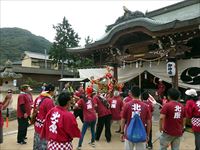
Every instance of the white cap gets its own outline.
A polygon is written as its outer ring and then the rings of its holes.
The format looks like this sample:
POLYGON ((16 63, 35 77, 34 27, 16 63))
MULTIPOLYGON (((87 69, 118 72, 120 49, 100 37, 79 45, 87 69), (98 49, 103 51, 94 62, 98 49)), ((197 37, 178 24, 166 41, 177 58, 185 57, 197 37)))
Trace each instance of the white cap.
POLYGON ((34 90, 29 86, 28 89, 30 91, 34 90))
POLYGON ((163 80, 161 79, 157 80, 161 82, 163 80))
POLYGON ((117 91, 115 90, 113 95, 115 96, 119 96, 120 95, 119 91, 117 91))
POLYGON ((189 96, 197 96, 197 93, 195 89, 188 89, 190 90, 186 90, 185 94, 189 96))

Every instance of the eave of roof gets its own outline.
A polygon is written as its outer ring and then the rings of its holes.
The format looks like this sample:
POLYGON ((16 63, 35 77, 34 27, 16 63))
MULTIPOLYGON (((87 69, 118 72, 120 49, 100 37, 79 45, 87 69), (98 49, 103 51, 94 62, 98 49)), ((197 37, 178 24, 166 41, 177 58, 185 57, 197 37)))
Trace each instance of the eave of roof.
POLYGON ((164 23, 153 20, 149 18, 138 18, 129 20, 125 22, 123 22, 119 24, 114 27, 99 40, 95 42, 85 46, 85 47, 67 48, 66 50, 71 53, 89 53, 89 51, 93 51, 97 46, 107 44, 110 42, 114 34, 118 32, 122 31, 125 29, 137 27, 142 27, 152 32, 157 32, 169 29, 176 29, 193 25, 197 25, 197 28, 200 22, 200 17, 199 17, 188 20, 184 20, 180 21, 181 20, 175 20, 171 22, 166 23, 166 22, 164 23))
POLYGON ((58 81, 63 82, 87 82, 91 81, 87 78, 61 78, 63 79, 59 79, 58 81))
MULTIPOLYGON (((31 74, 29 73, 34 74, 40 74, 55 75, 60 75, 60 70, 46 69, 39 68, 23 67, 14 67, 13 70, 14 72, 19 73, 26 73, 31 74)), ((73 76, 74 74, 74 72, 67 71, 65 70, 63 75, 73 76)))

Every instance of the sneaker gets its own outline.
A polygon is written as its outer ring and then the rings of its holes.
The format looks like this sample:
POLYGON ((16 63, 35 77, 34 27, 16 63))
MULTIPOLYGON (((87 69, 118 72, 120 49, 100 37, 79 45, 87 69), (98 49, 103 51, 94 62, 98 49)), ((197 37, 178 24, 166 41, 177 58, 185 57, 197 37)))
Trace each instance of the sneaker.
POLYGON ((95 147, 95 142, 89 142, 88 144, 92 146, 93 147, 95 147))
POLYGON ((147 149, 152 150, 153 147, 152 146, 148 146, 147 149))
POLYGON ((108 144, 109 142, 110 144, 111 140, 106 140, 108 144))
POLYGON ((20 141, 22 142, 17 142, 17 143, 22 145, 28 143, 24 141, 20 141))
POLYGON ((118 130, 116 131, 114 132, 116 133, 120 133, 122 131, 118 130))
POLYGON ((81 147, 80 146, 75 149, 77 150, 81 150, 81 147))
POLYGON ((151 150, 153 147, 152 146, 148 146, 148 143, 146 146, 146 150, 147 149, 151 150))

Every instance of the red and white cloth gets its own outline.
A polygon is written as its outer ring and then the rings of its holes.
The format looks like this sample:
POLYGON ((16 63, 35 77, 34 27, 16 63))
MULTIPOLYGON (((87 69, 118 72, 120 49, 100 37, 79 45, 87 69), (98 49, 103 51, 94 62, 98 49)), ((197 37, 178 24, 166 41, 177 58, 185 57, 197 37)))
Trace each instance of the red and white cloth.
POLYGON ((186 113, 188 118, 191 118, 192 128, 194 132, 200 132, 200 100, 195 101, 193 100, 187 100, 185 108, 186 109, 186 113))
POLYGON ((63 107, 59 106, 56 106, 50 110, 46 116, 43 128, 42 127, 41 138, 47 139, 45 140, 50 141, 54 141, 58 143, 64 143, 71 142, 75 137, 80 138, 81 134, 77 123, 75 118, 74 115, 63 107))
POLYGON ((200 128, 200 118, 192 118, 191 121, 192 125, 200 128))
POLYGON ((48 150, 72 150, 73 149, 72 142, 58 142, 51 140, 49 142, 48 140, 47 149, 48 150))
POLYGON ((52 98, 47 96, 49 95, 42 94, 40 95, 39 95, 36 99, 34 103, 34 109, 36 109, 36 108, 39 104, 41 100, 45 97, 46 97, 42 102, 39 107, 39 110, 37 115, 35 125, 34 123, 35 133, 36 131, 39 135, 40 134, 45 120, 45 118, 49 110, 50 110, 55 106, 53 100, 54 99, 50 99, 52 98))

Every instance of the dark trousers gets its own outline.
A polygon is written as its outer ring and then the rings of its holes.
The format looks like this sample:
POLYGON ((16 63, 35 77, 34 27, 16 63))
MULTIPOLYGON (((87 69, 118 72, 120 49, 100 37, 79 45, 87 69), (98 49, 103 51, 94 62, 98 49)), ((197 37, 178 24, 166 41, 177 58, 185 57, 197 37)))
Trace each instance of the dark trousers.
POLYGON ((3 127, 0 127, 0 144, 3 143, 3 127))
POLYGON ((200 150, 200 132, 194 132, 195 140, 195 150, 200 150))
POLYGON ((21 142, 24 141, 25 136, 26 137, 28 125, 28 118, 18 118, 18 131, 17 138, 17 142, 21 142))
POLYGON ((78 116, 83 124, 83 113, 82 109, 74 109, 74 115, 76 119, 78 116))
POLYGON ((151 127, 149 136, 148 147, 151 147, 151 149, 153 145, 152 142, 152 127, 151 127))
POLYGON ((107 116, 99 117, 98 120, 96 128, 96 133, 95 137, 97 141, 99 140, 104 126, 105 124, 105 135, 107 142, 110 142, 111 140, 111 128, 110 130, 111 126, 111 120, 112 116, 110 115, 105 115, 107 116))

